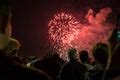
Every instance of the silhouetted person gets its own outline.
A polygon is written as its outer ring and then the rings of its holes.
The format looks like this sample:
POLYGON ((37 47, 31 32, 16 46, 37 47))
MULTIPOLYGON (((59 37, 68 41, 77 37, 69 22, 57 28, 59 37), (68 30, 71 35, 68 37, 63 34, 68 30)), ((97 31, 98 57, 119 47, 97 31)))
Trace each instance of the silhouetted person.
POLYGON ((79 57, 82 63, 88 63, 88 57, 89 59, 88 52, 84 50, 83 50, 79 52, 79 57))
POLYGON ((11 38, 12 34, 11 18, 12 17, 11 13, 12 15, 11 11, 11 7, 12 9, 10 2, 10 0, 0 0, 0 49, 4 51, 6 54, 11 55, 16 55, 18 48, 19 50, 20 45, 19 41, 18 41, 15 39, 11 38))
POLYGON ((65 62, 61 57, 60 59, 60 55, 58 53, 54 53, 53 55, 53 59, 57 61, 58 62, 61 67, 65 62))
POLYGON ((53 80, 57 80, 57 77, 59 73, 60 69, 60 67, 61 67, 59 62, 57 61, 56 56, 51 54, 51 55, 46 56, 42 59, 37 61, 33 64, 33 67, 44 71, 45 72, 50 76, 51 76, 53 80))
POLYGON ((103 43, 100 43, 96 44, 96 45, 93 49, 93 55, 95 59, 102 67, 103 68, 105 68, 106 67, 109 55, 108 50, 108 45, 103 43))
POLYGON ((87 68, 89 70, 93 69, 93 66, 89 64, 89 56, 87 51, 83 50, 79 52, 79 57, 81 61, 87 68))
POLYGON ((24 64, 23 60, 19 57, 18 58, 18 54, 17 54, 21 45, 20 44, 18 40, 12 38, 8 38, 8 41, 6 45, 4 43, 5 47, 2 49, 1 49, 6 55, 11 57, 12 59, 13 57, 14 62, 18 63, 19 64, 24 64))
POLYGON ((8 40, 8 44, 4 47, 3 51, 8 55, 13 56, 17 56, 17 51, 18 53, 20 46, 21 48, 21 45, 19 41, 13 38, 9 38, 8 40))
POLYGON ((106 44, 102 43, 99 43, 95 45, 93 49, 93 55, 96 61, 96 64, 94 65, 94 69, 87 73, 89 73, 89 78, 90 76, 89 80, 102 80, 102 79, 104 80, 108 80, 108 78, 109 77, 105 76, 106 70, 106 68, 108 60, 108 46, 106 44), (104 79, 103 78, 103 76, 105 77, 104 78, 104 79))
POLYGON ((65 63, 62 67, 61 71, 60 72, 60 80, 84 80, 84 75, 87 69, 84 65, 79 62, 78 61, 77 57, 77 53, 76 49, 73 48, 68 50, 68 55, 69 61, 65 63))
POLYGON ((9 8, 10 5, 8 0, 0 0, 0 49, 2 49, 8 44, 8 40, 9 38, 7 34, 6 36, 7 31, 6 33, 6 29, 8 26, 9 21, 9 17, 10 11, 9 13, 10 7, 9 8))
POLYGON ((14 63, 13 58, 12 58, 4 53, 5 52, 0 51, 0 80, 50 80, 49 76, 47 76, 47 74, 39 70, 34 69, 32 68, 28 68, 25 66, 24 66, 17 64, 14 63))
POLYGON ((0 80, 50 80, 49 78, 44 72, 35 70, 36 69, 28 68, 26 67, 15 63, 17 62, 13 61, 16 60, 18 63, 18 58, 13 58, 13 57, 8 55, 10 52, 10 54, 14 54, 14 52, 16 56, 16 53, 17 47, 15 43, 14 43, 15 41, 10 40, 14 38, 11 38, 11 21, 10 23, 11 19, 10 8, 11 8, 10 6, 10 2, 9 1, 11 0, 0 0, 0 80), (9 48, 8 46, 9 44, 9 48))

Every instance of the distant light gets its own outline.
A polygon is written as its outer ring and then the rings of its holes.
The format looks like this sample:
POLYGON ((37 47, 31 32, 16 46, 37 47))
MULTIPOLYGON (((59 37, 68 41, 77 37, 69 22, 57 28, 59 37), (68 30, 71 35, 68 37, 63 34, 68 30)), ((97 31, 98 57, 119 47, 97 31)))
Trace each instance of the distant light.
POLYGON ((119 32, 118 30, 117 35, 118 40, 120 40, 120 30, 119 32))

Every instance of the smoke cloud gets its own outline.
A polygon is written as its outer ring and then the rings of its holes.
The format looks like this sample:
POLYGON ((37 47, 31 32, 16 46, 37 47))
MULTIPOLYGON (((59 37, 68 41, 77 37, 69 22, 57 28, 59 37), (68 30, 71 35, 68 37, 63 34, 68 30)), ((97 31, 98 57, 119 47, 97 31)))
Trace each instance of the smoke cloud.
POLYGON ((88 20, 91 25, 99 25, 103 24, 106 20, 106 19, 111 12, 112 12, 111 8, 105 8, 101 9, 94 17, 94 11, 91 9, 90 8, 85 18, 88 20))

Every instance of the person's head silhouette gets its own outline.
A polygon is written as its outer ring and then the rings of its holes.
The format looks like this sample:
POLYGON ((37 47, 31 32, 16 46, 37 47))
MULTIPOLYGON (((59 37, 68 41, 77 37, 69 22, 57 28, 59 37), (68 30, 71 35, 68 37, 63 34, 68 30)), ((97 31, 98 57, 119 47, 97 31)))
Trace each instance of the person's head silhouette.
POLYGON ((79 52, 79 57, 82 63, 87 63, 88 61, 89 55, 88 57, 88 52, 84 50, 83 50, 79 52))
POLYGON ((75 48, 70 48, 68 51, 68 59, 71 60, 76 60, 77 58, 77 52, 75 48))
POLYGON ((98 43, 98 45, 97 43, 95 47, 94 45, 93 52, 93 56, 94 56, 96 61, 97 61, 104 66, 106 66, 108 59, 108 48, 107 44, 103 43, 98 43))

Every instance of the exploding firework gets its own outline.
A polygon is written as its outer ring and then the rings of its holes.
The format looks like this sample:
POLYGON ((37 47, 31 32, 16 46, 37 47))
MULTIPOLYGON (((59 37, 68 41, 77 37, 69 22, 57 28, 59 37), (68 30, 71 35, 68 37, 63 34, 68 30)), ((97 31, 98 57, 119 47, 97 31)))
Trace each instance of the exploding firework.
POLYGON ((53 51, 59 53, 62 58, 65 59, 66 59, 67 55, 66 53, 68 49, 72 47, 77 49, 77 51, 85 50, 89 52, 90 54, 88 55, 92 57, 92 50, 93 46, 99 42, 102 42, 107 43, 108 40, 111 32, 113 28, 113 25, 110 24, 105 22, 108 15, 111 11, 111 9, 109 8, 102 8, 99 13, 96 14, 96 16, 93 16, 94 11, 91 9, 89 10, 87 15, 85 16, 86 20, 88 20, 89 25, 83 24, 82 25, 79 21, 81 20, 77 20, 72 14, 67 14, 63 12, 58 14, 54 15, 54 18, 50 21, 48 25, 49 27, 49 38, 51 45, 51 49, 52 47, 53 51))
POLYGON ((72 41, 78 36, 80 29, 80 25, 78 21, 77 21, 75 17, 74 18, 71 14, 67 14, 63 12, 61 13, 56 14, 58 15, 54 15, 54 19, 51 20, 48 25, 50 28, 49 30, 50 40, 52 47, 54 50, 55 51, 61 54, 60 56, 64 56, 65 57, 64 53, 66 52, 69 47, 73 47, 72 41))

